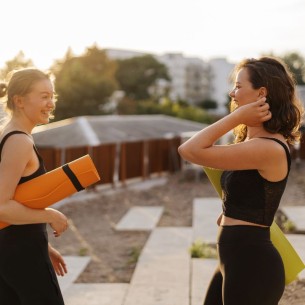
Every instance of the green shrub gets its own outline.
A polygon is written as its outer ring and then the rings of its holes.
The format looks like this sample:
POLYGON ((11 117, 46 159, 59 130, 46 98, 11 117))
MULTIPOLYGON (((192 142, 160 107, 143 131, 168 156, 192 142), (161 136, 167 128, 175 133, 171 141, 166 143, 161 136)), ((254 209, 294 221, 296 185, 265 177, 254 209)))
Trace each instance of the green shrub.
POLYGON ((141 249, 138 247, 132 247, 129 252, 128 254, 129 256, 128 264, 136 264, 141 253, 141 249))
POLYGON ((296 229, 296 227, 294 223, 290 220, 286 220, 282 225, 284 232, 287 233, 294 232, 296 229))
POLYGON ((79 251, 79 256, 86 256, 88 253, 88 249, 86 248, 80 248, 79 251))
POLYGON ((200 240, 196 240, 191 246, 189 250, 192 258, 217 258, 217 252, 215 248, 210 245, 206 243, 204 243, 200 240))

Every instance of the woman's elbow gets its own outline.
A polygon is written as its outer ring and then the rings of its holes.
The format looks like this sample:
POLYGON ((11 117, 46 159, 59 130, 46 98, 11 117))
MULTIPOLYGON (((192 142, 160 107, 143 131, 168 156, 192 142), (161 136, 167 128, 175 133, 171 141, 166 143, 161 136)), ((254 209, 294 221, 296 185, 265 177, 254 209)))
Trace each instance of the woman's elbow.
POLYGON ((0 205, 0 221, 4 221, 5 217, 5 212, 1 204, 0 205))
POLYGON ((178 148, 178 152, 181 157, 184 158, 185 151, 184 146, 182 143, 178 148))
POLYGON ((191 158, 192 160, 192 150, 190 149, 191 148, 183 144, 178 147, 178 152, 182 158, 188 161, 190 161, 191 158))

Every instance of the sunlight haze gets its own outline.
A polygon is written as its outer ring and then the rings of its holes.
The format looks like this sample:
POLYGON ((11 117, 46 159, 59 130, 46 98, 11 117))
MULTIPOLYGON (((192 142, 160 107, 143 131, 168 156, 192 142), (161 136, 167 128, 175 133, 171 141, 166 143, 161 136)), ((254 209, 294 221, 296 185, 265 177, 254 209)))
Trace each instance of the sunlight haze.
POLYGON ((224 57, 232 61, 237 61, 245 57, 255 57, 263 53, 268 53, 272 52, 276 55, 281 55, 286 52, 296 51, 305 56, 305 42, 303 30, 305 29, 305 1, 299 0, 260 0, 252 1, 236 0, 228 1, 178 0, 157 0, 153 1, 137 0, 89 0, 85 1, 59 0, 47 1, 29 0, 25 1, 10 0, 1 4, 1 13, 0 23, 1 29, 0 68, 4 67, 5 62, 14 58, 21 49, 24 53, 26 58, 31 59, 38 68, 45 69, 49 68, 55 60, 63 58, 69 46, 76 56, 82 54, 86 48, 96 44, 100 48, 116 48, 157 54, 161 54, 173 52, 191 56, 199 57, 205 60, 216 57, 224 57))

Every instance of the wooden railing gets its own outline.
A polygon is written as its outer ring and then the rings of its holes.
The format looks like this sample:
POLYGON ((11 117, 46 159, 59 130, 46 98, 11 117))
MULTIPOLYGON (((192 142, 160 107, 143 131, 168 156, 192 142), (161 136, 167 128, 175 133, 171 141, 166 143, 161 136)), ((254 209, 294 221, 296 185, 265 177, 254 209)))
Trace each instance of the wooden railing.
MULTIPOLYGON (((37 147, 44 160, 47 170, 51 170, 55 168, 78 158, 86 154, 90 154, 97 169, 101 177, 99 184, 110 184, 114 185, 119 182, 124 184, 128 179, 137 178, 147 179, 153 174, 161 174, 165 172, 175 172, 181 170, 182 162, 177 150, 181 142, 181 137, 177 137, 169 139, 159 139, 131 142, 104 144, 97 146, 92 146, 74 147, 63 149, 48 147, 37 147)), ((303 134, 300 144, 300 149, 296 152, 292 146, 291 151, 292 159, 305 159, 305 134, 303 134)))
POLYGON ((49 171, 78 158, 89 153, 93 161, 101 178, 98 184, 110 184, 114 185, 119 182, 124 184, 128 179, 136 178, 140 178, 144 179, 148 178, 153 174, 161 174, 165 172, 173 172, 181 170, 181 160, 177 150, 181 142, 180 136, 176 138, 166 139, 149 140, 134 142, 125 142, 118 144, 114 143, 110 144, 102 144, 98 146, 93 146, 73 147, 64 149, 49 147, 37 147, 39 152, 44 160, 46 168, 49 171))

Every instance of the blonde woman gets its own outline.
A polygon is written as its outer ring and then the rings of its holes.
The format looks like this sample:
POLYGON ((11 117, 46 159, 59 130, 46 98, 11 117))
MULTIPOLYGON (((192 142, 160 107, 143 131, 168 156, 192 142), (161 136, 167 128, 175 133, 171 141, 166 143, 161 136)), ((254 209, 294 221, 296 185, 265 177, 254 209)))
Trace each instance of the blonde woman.
POLYGON ((55 236, 60 236, 67 228, 67 218, 60 212, 51 208, 38 210, 28 208, 12 199, 17 185, 32 179, 46 172, 43 161, 36 148, 31 135, 32 130, 36 125, 48 123, 54 107, 53 85, 48 75, 39 70, 29 68, 15 71, 11 76, 9 83, 0 83, 0 95, 9 114, 9 119, 2 128, 0 136, 0 221, 12 224, 0 231, 0 305, 63 305, 64 303, 56 275, 64 275, 67 271, 65 263, 61 255, 49 245, 46 227, 47 222, 53 228, 55 236))

